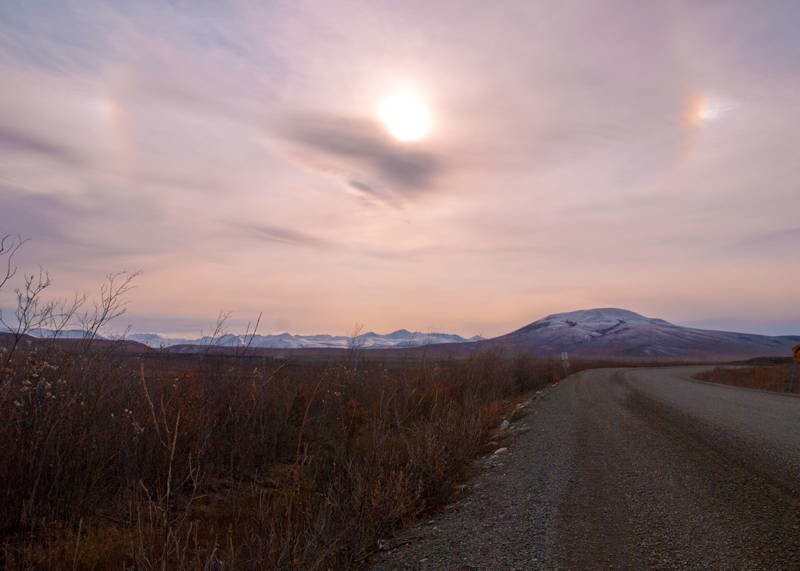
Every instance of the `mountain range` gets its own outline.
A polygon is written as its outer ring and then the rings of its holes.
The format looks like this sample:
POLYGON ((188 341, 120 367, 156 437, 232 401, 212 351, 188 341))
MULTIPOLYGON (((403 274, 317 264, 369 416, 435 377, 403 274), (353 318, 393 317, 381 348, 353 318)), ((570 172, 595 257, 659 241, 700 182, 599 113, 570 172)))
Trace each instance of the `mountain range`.
MULTIPOLYGON (((353 347, 381 351, 402 350, 404 354, 421 347, 429 355, 462 357, 484 349, 501 349, 515 353, 525 353, 543 357, 557 356, 566 351, 569 357, 611 359, 681 360, 719 361, 791 355, 791 348, 800 342, 800 336, 774 336, 700 329, 676 325, 662 319, 646 317, 632 311, 616 308, 597 308, 549 315, 510 333, 490 339, 479 337, 465 338, 456 334, 411 332, 403 328, 388 334, 366 333, 353 338, 347 336, 283 334, 246 336, 227 334, 215 339, 207 336, 193 339, 167 337, 153 333, 134 333, 125 337, 126 341, 172 352, 195 353, 207 350, 210 344, 220 351, 246 346, 264 354, 283 355, 296 350, 339 350, 353 347)), ((71 330, 60 334, 61 339, 80 339, 83 331, 71 330)), ((35 337, 52 337, 52 330, 35 330, 30 333, 35 337)))
MULTIPOLYGON (((370 332, 353 337, 322 334, 305 336, 286 333, 267 335, 256 335, 250 336, 231 334, 222 335, 216 338, 205 336, 198 338, 179 338, 169 337, 154 333, 134 333, 125 335, 124 339, 137 342, 152 348, 166 348, 174 346, 191 346, 242 347, 291 349, 314 348, 346 348, 355 347, 362 349, 415 347, 434 344, 475 342, 484 339, 479 336, 465 338, 455 334, 412 332, 405 329, 401 329, 388 334, 381 334, 370 332)), ((82 339, 86 334, 81 330, 67 330, 57 334, 60 339, 82 339)), ((51 338, 56 334, 50 329, 35 329, 30 332, 31 336, 39 338, 51 338)), ((121 336, 108 336, 97 338, 112 340, 121 339, 121 336)))

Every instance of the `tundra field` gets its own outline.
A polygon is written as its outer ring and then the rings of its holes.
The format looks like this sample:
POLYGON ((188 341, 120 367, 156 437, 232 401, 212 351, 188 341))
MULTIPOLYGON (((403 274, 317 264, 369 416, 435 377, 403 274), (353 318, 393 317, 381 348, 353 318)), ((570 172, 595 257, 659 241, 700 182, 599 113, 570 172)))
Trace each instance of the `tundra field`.
POLYGON ((378 539, 447 501, 500 422, 514 413, 517 399, 560 378, 562 369, 550 363, 485 353, 467 361, 382 365, 342 352, 339 360, 321 364, 251 357, 117 354, 110 343, 86 352, 47 348, 18 352, 2 371, 0 386, 0 436, 4 450, 0 464, 0 559, 5 569, 124 568, 339 568, 360 566, 375 547, 378 539))

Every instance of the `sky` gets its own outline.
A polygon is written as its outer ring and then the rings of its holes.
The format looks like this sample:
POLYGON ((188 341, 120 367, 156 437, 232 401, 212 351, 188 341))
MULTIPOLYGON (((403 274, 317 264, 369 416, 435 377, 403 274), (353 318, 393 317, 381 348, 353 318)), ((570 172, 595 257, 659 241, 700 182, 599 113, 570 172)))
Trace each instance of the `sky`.
POLYGON ((141 270, 124 322, 134 330, 184 334, 210 330, 219 311, 232 311, 234 329, 263 312, 261 332, 347 334, 356 322, 381 333, 401 328, 490 336, 507 332, 550 313, 593 307, 622 307, 682 324, 774 334, 800 334, 800 33, 800 2, 778 1, 458 1, 116 2, 3 0, 0 11, 0 231, 30 238, 17 259, 22 269, 46 267, 53 277, 52 295, 94 290, 108 271, 141 270), (428 112, 429 130, 418 141, 399 140, 386 125, 381 106, 396 96, 410 96, 428 112))

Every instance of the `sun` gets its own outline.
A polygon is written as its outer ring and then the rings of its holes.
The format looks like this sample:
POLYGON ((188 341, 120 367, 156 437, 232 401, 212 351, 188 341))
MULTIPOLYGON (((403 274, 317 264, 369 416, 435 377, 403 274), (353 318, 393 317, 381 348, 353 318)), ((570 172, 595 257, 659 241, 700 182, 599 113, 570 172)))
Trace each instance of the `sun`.
POLYGON ((691 123, 698 124, 713 121, 719 118, 721 111, 720 107, 712 101, 705 97, 698 97, 692 103, 688 111, 688 118, 691 123))
POLYGON ((686 113, 686 118, 692 125, 697 125, 714 122, 722 118, 722 116, 735 109, 736 105, 724 99, 702 95, 697 95, 690 103, 686 113))
POLYGON ((432 123, 430 111, 421 98, 412 93, 398 93, 387 97, 380 104, 378 110, 379 117, 391 135, 396 139, 403 142, 411 142, 423 140, 429 133, 432 123))

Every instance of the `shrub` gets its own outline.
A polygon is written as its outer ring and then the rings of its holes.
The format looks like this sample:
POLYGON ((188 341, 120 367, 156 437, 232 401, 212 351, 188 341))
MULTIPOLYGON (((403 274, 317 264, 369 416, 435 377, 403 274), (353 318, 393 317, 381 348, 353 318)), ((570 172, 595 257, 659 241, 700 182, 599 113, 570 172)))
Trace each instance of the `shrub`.
POLYGON ((0 437, 5 449, 0 464, 0 530, 5 568, 163 568, 347 568, 361 565, 380 537, 447 502, 493 428, 512 410, 510 399, 558 378, 556 370, 547 363, 487 353, 462 362, 450 361, 391 368, 372 363, 295 364, 251 357, 204 356, 180 359, 176 356, 134 357, 96 351, 65 353, 52 348, 17 353, 0 374, 0 437))

